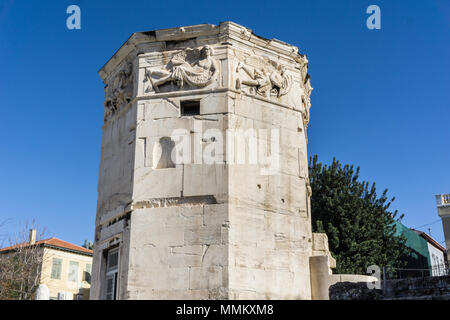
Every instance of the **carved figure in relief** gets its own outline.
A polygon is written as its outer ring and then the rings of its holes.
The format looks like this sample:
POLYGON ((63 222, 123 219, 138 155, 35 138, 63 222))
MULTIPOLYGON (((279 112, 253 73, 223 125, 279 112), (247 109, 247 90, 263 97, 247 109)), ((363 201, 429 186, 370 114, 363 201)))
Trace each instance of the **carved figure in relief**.
POLYGON ((305 182, 306 186, 306 192, 308 197, 312 197, 312 190, 309 177, 307 177, 305 182))
POLYGON ((127 103, 131 100, 133 92, 132 65, 132 64, 128 62, 122 70, 118 72, 116 76, 110 81, 105 88, 105 100, 104 104, 105 108, 105 120, 110 116, 114 114, 122 105, 127 103))
POLYGON ((272 88, 276 90, 277 94, 278 97, 282 96, 288 93, 290 89, 290 87, 292 83, 291 79, 287 76, 285 67, 281 65, 278 65, 274 71, 270 74, 270 79, 272 84, 272 88))
POLYGON ((247 74, 250 79, 237 80, 237 89, 240 89, 241 84, 243 84, 251 87, 255 87, 256 94, 258 94, 265 97, 274 96, 280 97, 288 93, 290 89, 292 81, 286 73, 285 67, 270 60, 266 63, 267 67, 251 68, 239 62, 236 71, 238 74, 241 69, 247 74))
POLYGON ((239 72, 240 69, 244 70, 250 78, 249 80, 245 80, 239 81, 238 87, 240 88, 240 84, 256 87, 256 93, 266 97, 269 95, 271 88, 272 90, 272 85, 270 77, 263 68, 258 69, 256 68, 252 69, 246 66, 239 62, 235 72, 239 72))
POLYGON ((310 81, 310 77, 307 72, 308 72, 308 60, 305 54, 298 60, 300 64, 302 87, 303 92, 301 96, 302 103, 303 107, 302 116, 303 124, 306 131, 309 122, 311 102, 310 100, 310 96, 313 90, 310 81))
POLYGON ((197 49, 187 49, 175 54, 167 65, 165 69, 154 70, 146 69, 146 81, 150 82, 150 86, 147 88, 146 92, 153 90, 159 93, 159 87, 169 82, 174 82, 178 87, 182 87, 186 84, 197 87, 204 87, 210 84, 213 80, 217 72, 217 67, 212 55, 212 48, 208 46, 204 46, 200 51, 197 49))
POLYGON ((300 69, 302 78, 302 83, 305 83, 307 79, 306 78, 308 74, 307 75, 308 68, 308 64, 309 62, 306 55, 303 55, 299 60, 300 65, 300 69))
POLYGON ((311 93, 313 89, 310 83, 310 79, 309 75, 307 75, 305 80, 304 87, 304 93, 301 98, 302 98, 302 102, 304 107, 303 120, 304 127, 306 128, 309 122, 310 112, 311 103, 310 98, 311 93))

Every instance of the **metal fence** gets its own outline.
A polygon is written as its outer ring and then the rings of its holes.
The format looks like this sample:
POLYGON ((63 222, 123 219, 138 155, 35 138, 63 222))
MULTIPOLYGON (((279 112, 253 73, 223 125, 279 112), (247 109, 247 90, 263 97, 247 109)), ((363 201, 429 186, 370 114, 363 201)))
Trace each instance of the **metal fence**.
POLYGON ((387 280, 394 279, 415 278, 435 276, 441 276, 450 275, 449 265, 447 261, 446 263, 433 266, 432 268, 426 268, 422 269, 418 268, 383 268, 383 278, 387 280))

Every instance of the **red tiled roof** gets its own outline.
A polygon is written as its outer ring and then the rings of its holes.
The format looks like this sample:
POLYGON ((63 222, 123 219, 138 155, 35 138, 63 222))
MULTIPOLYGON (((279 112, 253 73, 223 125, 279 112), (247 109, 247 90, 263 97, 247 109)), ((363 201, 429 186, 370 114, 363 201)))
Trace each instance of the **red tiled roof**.
MULTIPOLYGON (((53 238, 46 239, 38 241, 36 241, 36 245, 40 245, 56 247, 58 248, 71 250, 89 254, 93 254, 93 251, 89 249, 76 245, 73 244, 53 237, 53 238)), ((13 250, 20 247, 24 247, 29 246, 28 242, 24 243, 23 243, 7 247, 0 249, 0 253, 3 252, 13 250)))

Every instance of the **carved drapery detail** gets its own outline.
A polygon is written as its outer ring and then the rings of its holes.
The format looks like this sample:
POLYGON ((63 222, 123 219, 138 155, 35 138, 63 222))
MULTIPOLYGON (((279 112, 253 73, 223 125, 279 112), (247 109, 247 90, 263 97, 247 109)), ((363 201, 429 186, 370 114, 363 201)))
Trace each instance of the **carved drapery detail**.
POLYGON ((120 108, 122 106, 130 102, 132 98, 133 90, 132 63, 127 63, 109 82, 105 87, 105 100, 104 104, 105 110, 104 121, 106 121, 116 113, 120 108))
POLYGON ((292 85, 292 77, 288 75, 284 66, 272 60, 265 58, 248 57, 244 61, 244 63, 239 62, 236 68, 237 77, 236 84, 236 89, 243 90, 248 94, 261 96, 267 98, 274 96, 278 98, 289 93, 292 85))
POLYGON ((305 183, 306 187, 306 193, 309 198, 313 197, 312 196, 312 188, 311 186, 309 177, 306 177, 305 183))
POLYGON ((311 86, 310 81, 310 77, 311 76, 307 75, 306 81, 304 84, 304 93, 302 96, 302 103, 304 107, 303 122, 305 129, 308 126, 310 117, 310 109, 311 105, 310 96, 313 89, 311 86))
POLYGON ((311 105, 310 96, 313 89, 310 82, 310 77, 308 73, 307 74, 308 68, 308 62, 306 55, 302 57, 301 66, 301 73, 303 85, 303 93, 301 97, 304 110, 302 114, 302 118, 305 131, 308 125, 310 117, 310 109, 311 105))
POLYGON ((180 51, 173 55, 169 63, 163 69, 156 69, 146 68, 144 81, 146 85, 145 92, 160 92, 160 87, 170 83, 172 83, 181 88, 188 86, 199 88, 205 87, 212 83, 216 77, 218 72, 218 68, 216 62, 212 57, 213 52, 211 47, 205 46, 200 49, 197 48, 193 49, 187 49, 180 51))

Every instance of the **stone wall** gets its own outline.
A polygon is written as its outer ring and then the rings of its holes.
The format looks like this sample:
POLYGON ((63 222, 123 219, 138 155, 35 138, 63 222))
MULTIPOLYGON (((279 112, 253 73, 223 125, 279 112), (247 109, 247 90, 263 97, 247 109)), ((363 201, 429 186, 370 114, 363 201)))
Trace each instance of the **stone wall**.
POLYGON ((307 139, 311 88, 307 57, 298 53, 298 48, 275 39, 269 40, 257 36, 250 30, 229 21, 217 25, 200 25, 135 33, 99 72, 105 84, 105 110, 99 183, 91 299, 102 299, 114 295, 118 299, 328 299, 328 286, 337 281, 367 279, 367 276, 332 275, 331 270, 336 263, 329 252, 326 235, 312 234, 310 207, 311 189, 308 174, 307 139), (108 265, 108 254, 117 250, 120 256, 112 269, 108 265), (115 287, 114 293, 106 295, 106 289, 115 287))
POLYGON ((269 40, 256 36, 248 28, 229 22, 218 25, 201 25, 135 33, 100 71, 105 87, 105 113, 103 130, 91 299, 105 299, 107 252, 119 248, 119 262, 116 299, 311 299, 309 258, 312 254, 313 243, 311 225, 306 131, 309 117, 311 87, 307 73, 308 60, 295 47, 277 40, 269 40), (200 108, 192 114, 183 112, 188 105, 200 108))
POLYGON ((332 285, 329 289, 330 300, 450 300, 450 276, 442 276, 440 277, 434 277, 414 278, 391 280, 387 281, 385 290, 381 289, 369 289, 366 283, 359 282, 357 283, 343 282, 332 285))

